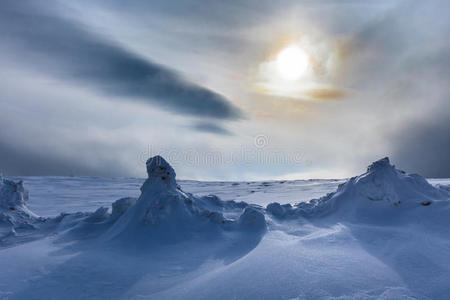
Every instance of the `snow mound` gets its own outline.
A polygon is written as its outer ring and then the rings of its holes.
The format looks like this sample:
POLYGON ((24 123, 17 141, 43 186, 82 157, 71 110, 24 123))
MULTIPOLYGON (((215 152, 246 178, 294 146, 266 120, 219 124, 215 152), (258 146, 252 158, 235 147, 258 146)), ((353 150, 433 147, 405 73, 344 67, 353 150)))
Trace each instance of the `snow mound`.
POLYGON ((0 204, 2 208, 6 207, 10 208, 14 208, 24 206, 27 201, 29 197, 28 192, 24 187, 22 180, 17 183, 6 179, 0 178, 0 204))
POLYGON ((119 199, 112 203, 112 209, 101 207, 93 212, 63 213, 56 217, 50 218, 40 218, 27 208, 28 193, 24 188, 22 182, 17 183, 2 179, 0 188, 0 221, 2 237, 16 236, 16 229, 41 229, 42 234, 59 233, 59 241, 85 241, 89 240, 118 242, 123 245, 134 245, 138 248, 150 244, 169 242, 186 241, 192 238, 217 239, 224 235, 231 237, 224 232, 240 232, 254 236, 258 236, 266 230, 266 224, 263 209, 255 205, 251 206, 244 202, 224 201, 213 195, 197 197, 183 191, 177 184, 175 170, 160 156, 156 156, 149 159, 146 163, 148 177, 141 187, 141 194, 138 199, 129 197, 119 199))
POLYGON ((252 230, 253 229, 258 231, 265 227, 266 223, 264 215, 258 210, 252 207, 247 207, 239 218, 238 220, 238 224, 244 229, 248 230, 252 230))
POLYGON ((112 205, 112 210, 111 215, 110 217, 112 221, 116 220, 126 212, 129 208, 135 204, 137 199, 135 198, 130 197, 126 197, 116 200, 112 205))
POLYGON ((34 223, 40 218, 26 207, 26 203, 29 197, 28 192, 25 188, 22 181, 16 183, 12 181, 0 177, 0 225, 3 227, 9 227, 13 233, 15 229, 24 228, 34 228, 34 223))
POLYGON ((406 214, 420 210, 435 210, 431 207, 436 207, 448 204, 449 193, 443 189, 437 188, 428 183, 425 178, 417 174, 409 174, 397 169, 390 163, 389 158, 385 157, 371 164, 367 169, 366 173, 352 178, 340 185, 336 191, 321 198, 298 204, 294 207, 287 205, 282 206, 277 203, 268 204, 267 211, 278 218, 299 216, 310 217, 329 215, 337 216, 354 221, 387 222, 406 219, 406 214))
POLYGON ((215 237, 220 236, 221 230, 233 230, 248 229, 264 231, 266 226, 263 213, 259 210, 247 207, 239 218, 235 219, 224 218, 223 212, 242 211, 246 204, 231 201, 225 202, 214 196, 207 196, 198 198, 181 190, 175 181, 176 173, 166 160, 160 156, 149 158, 146 164, 148 177, 141 187, 141 196, 135 201, 122 200, 113 206, 112 217, 116 217, 119 211, 122 211, 121 207, 127 206, 127 210, 117 217, 117 220, 105 234, 107 240, 131 241, 143 243, 185 240, 194 236, 215 237))

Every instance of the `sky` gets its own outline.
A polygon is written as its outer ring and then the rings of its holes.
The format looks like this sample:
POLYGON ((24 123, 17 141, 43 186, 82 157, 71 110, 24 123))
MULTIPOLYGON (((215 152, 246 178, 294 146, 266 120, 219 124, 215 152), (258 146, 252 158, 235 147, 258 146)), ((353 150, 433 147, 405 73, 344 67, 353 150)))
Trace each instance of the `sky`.
POLYGON ((373 161, 386 156, 399 168, 429 177, 450 177, 450 15, 450 1, 357 0, 249 1, 138 0, 130 2, 94 0, 4 1, 0 1, 0 171, 5 175, 63 175, 145 177, 145 159, 159 153, 175 167, 179 178, 201 180, 241 180, 343 178, 361 173, 373 161))

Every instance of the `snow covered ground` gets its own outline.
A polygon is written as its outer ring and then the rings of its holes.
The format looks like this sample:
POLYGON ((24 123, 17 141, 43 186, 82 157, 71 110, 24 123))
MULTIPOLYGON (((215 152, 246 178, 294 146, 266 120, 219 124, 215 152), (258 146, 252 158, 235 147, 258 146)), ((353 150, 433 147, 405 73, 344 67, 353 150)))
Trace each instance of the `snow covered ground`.
MULTIPOLYGON (((23 180, 30 193, 30 201, 27 206, 39 215, 44 216, 54 216, 62 212, 92 211, 101 206, 109 206, 114 201, 123 197, 138 197, 140 193, 139 188, 145 180, 144 178, 112 178, 90 177, 9 177, 15 181, 23 180)), ((255 182, 203 182, 187 180, 179 180, 178 182, 185 191, 201 196, 211 194, 217 195, 223 200, 233 200, 265 205, 275 201, 282 203, 296 203, 320 197, 335 190, 339 184, 346 180, 306 180, 255 182)))
POLYGON ((399 299, 450 299, 450 179, 430 179, 431 186, 421 176, 402 173, 383 159, 371 165, 367 173, 349 180, 316 180, 249 182, 215 182, 175 181, 175 171, 164 161, 149 160, 147 167, 149 178, 41 177, 7 178, 16 182, 23 180, 23 185, 4 181, 1 186, 0 237, 0 299, 399 299))
MULTIPOLYGON (((56 177, 46 176, 42 177, 34 176, 32 177, 9 177, 15 181, 23 180, 30 193, 30 201, 27 206, 37 214, 43 216, 54 216, 62 212, 92 211, 101 206, 108 206, 114 201, 123 197, 138 197, 140 193, 139 189, 145 178, 113 178, 91 177, 56 177)), ((264 206, 272 202, 287 203, 295 204, 317 198, 335 190, 339 184, 346 180, 340 179, 301 180, 257 182, 205 182, 186 180, 177 181, 185 191, 198 195, 215 194, 223 200, 235 200, 258 204, 264 206)), ((443 184, 450 185, 450 179, 427 179, 432 185, 443 184)))

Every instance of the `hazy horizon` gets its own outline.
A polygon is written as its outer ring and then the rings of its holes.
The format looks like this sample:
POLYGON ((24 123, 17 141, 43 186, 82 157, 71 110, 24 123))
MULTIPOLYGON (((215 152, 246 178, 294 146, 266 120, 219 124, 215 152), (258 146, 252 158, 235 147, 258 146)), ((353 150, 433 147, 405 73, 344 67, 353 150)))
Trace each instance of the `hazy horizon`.
POLYGON ((7 176, 48 175, 68 175, 122 177, 145 177, 144 160, 159 153, 172 163, 181 179, 230 181, 279 179, 344 178, 359 174, 372 162, 387 155, 398 168, 430 178, 450 178, 450 105, 450 53, 450 2, 441 0, 425 2, 407 1, 262 1, 203 2, 183 0, 176 3, 164 1, 135 1, 126 5, 120 1, 17 1, 7 0, 0 3, 0 129, 0 172, 7 176))

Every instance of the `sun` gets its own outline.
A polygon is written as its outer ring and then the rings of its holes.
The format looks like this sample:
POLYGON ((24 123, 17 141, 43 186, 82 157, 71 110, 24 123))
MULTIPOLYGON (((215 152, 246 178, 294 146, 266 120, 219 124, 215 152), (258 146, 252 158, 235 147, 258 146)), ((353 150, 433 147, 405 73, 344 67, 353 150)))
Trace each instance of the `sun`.
POLYGON ((308 65, 308 55, 300 46, 292 45, 285 48, 277 54, 276 63, 276 67, 280 77, 284 79, 293 81, 299 79, 307 71, 308 65))

